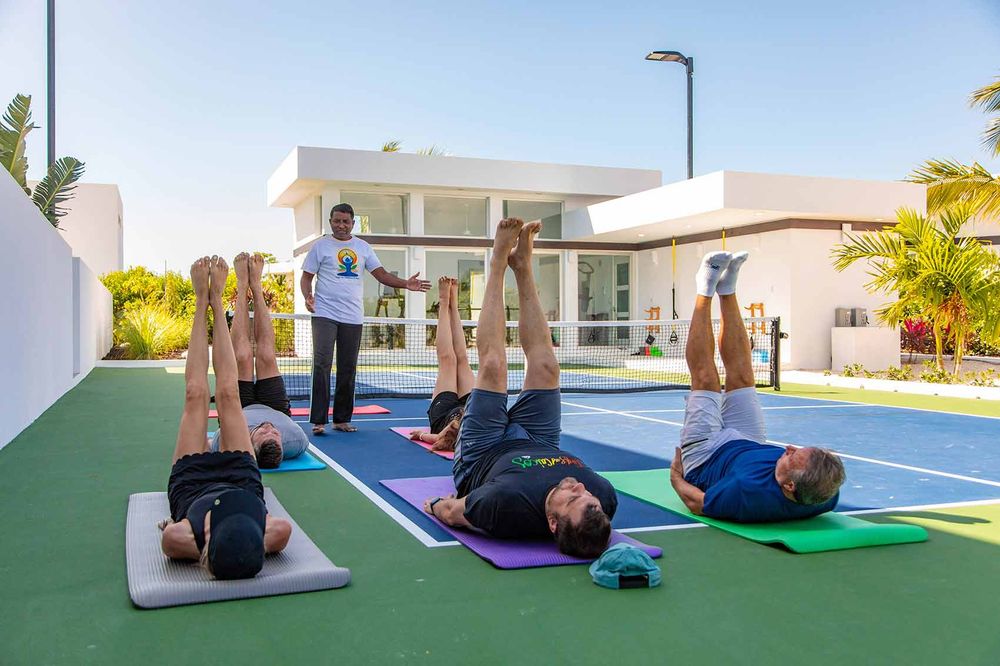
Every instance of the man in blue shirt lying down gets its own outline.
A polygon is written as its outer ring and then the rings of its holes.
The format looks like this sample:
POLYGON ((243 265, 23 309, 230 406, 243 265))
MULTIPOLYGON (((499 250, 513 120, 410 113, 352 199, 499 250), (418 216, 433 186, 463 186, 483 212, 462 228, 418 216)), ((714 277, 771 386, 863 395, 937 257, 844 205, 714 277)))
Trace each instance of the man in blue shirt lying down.
POLYGON ((739 271, 749 253, 712 252, 705 256, 696 278, 697 295, 685 354, 692 378, 692 390, 688 398, 683 429, 670 472, 671 485, 688 508, 697 515, 738 522, 771 522, 811 517, 834 509, 846 474, 838 456, 823 448, 767 445, 763 413, 756 392, 749 339, 735 293, 739 271), (715 360, 715 344, 711 316, 712 297, 718 294, 722 321, 718 348, 725 368, 726 386, 723 393, 715 360))

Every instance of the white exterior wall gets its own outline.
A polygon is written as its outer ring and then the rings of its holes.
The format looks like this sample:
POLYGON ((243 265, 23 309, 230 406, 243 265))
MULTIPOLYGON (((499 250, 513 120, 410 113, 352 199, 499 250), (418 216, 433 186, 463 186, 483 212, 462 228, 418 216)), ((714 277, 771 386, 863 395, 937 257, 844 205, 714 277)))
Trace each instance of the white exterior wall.
POLYGON ((73 192, 74 196, 67 204, 69 213, 59 221, 64 239, 72 249, 73 255, 81 258, 97 276, 124 269, 123 248, 123 206, 117 185, 101 184, 78 184, 73 192))
POLYGON ((74 337, 74 374, 85 376, 94 366, 95 362, 103 358, 113 346, 113 302, 112 295, 102 283, 97 275, 79 257, 73 257, 74 288, 74 318, 76 335, 74 337))
POLYGON ((0 171, 0 243, 8 254, 4 266, 4 283, 12 286, 7 295, 12 318, 11 325, 0 328, 0 376, 17 390, 8 391, 0 403, 0 449, 8 443, 87 373, 93 367, 96 356, 105 354, 97 348, 103 338, 92 330, 85 340, 77 341, 79 326, 93 326, 106 333, 105 321, 111 318, 111 297, 82 262, 78 272, 81 288, 78 296, 74 284, 74 263, 71 249, 60 233, 49 224, 6 171, 0 171), (107 310, 104 315, 92 311, 95 302, 105 302, 107 310), (75 299, 79 299, 79 324, 74 317, 75 299), (74 352, 79 349, 79 362, 75 363, 74 352))
MULTIPOLYGON (((781 343, 781 360, 783 369, 826 369, 831 367, 831 329, 834 323, 834 309, 840 307, 862 307, 867 309, 872 325, 876 321, 874 310, 887 301, 884 297, 867 294, 862 285, 868 281, 863 264, 857 264, 841 274, 834 270, 830 254, 835 244, 842 242, 842 232, 825 230, 788 229, 727 238, 725 250, 732 252, 747 250, 752 255, 741 270, 738 294, 741 306, 745 308, 754 302, 763 303, 766 317, 781 316, 781 329, 790 336, 781 343)), ((644 309, 653 306, 661 307, 661 319, 671 318, 671 247, 640 251, 637 258, 637 317, 645 319, 644 309)), ((677 311, 680 319, 689 319, 694 305, 694 275, 705 253, 722 249, 721 237, 716 240, 677 246, 677 311)), ((713 316, 719 316, 716 302, 713 316)))

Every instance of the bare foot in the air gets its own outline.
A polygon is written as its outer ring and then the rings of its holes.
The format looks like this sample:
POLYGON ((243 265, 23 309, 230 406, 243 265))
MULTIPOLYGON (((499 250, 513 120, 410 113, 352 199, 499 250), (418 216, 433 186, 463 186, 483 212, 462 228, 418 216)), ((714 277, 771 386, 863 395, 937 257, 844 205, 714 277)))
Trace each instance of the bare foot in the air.
POLYGON ((228 265, 222 257, 216 255, 211 258, 211 274, 209 296, 211 302, 221 302, 223 291, 224 291, 229 270, 228 265))
POLYGON ((345 432, 356 432, 358 429, 350 423, 334 423, 331 427, 335 430, 345 432))
POLYGON ((209 279, 210 257, 202 257, 194 262, 191 267, 191 278, 196 300, 204 302, 208 298, 209 290, 209 279))
POLYGON ((506 218, 501 220, 497 228, 493 248, 494 252, 493 256, 495 261, 506 263, 507 258, 518 241, 518 236, 524 224, 522 220, 517 218, 506 218))
POLYGON ((457 278, 449 278, 451 296, 454 303, 458 304, 459 290, 459 282, 457 278))
POLYGON ((253 285, 258 285, 261 283, 264 264, 264 257, 260 254, 255 254, 249 257, 249 275, 253 285))
POLYGON ((521 229, 516 247, 510 254, 508 258, 508 263, 512 269, 517 270, 524 268, 529 268, 533 249, 533 244, 535 237, 541 229, 542 225, 541 221, 535 221, 525 224, 521 229))
POLYGON ((438 282, 439 302, 443 308, 447 305, 451 296, 451 279, 446 276, 440 277, 438 282))

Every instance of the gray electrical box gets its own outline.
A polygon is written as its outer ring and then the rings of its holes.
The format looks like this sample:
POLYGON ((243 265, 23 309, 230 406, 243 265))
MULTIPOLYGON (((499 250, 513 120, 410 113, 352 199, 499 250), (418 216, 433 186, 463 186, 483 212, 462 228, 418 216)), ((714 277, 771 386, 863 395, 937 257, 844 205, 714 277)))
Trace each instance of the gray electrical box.
POLYGON ((863 327, 868 326, 867 310, 864 308, 835 308, 835 327, 863 327))

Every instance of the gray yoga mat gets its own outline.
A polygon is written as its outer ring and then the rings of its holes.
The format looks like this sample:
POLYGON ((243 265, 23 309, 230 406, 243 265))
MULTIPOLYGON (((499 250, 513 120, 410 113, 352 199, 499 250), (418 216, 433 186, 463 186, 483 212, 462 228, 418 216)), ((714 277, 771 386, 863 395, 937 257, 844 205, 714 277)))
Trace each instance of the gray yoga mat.
POLYGON ((269 514, 289 520, 293 528, 292 535, 286 548, 280 553, 266 557, 262 571, 253 579, 234 581, 214 580, 199 564, 171 560, 163 555, 160 546, 161 533, 156 523, 170 516, 167 493, 137 493, 129 497, 126 531, 126 552, 129 593, 134 604, 141 608, 154 608, 312 591, 343 587, 351 581, 350 569, 335 566, 292 519, 270 489, 265 488, 265 500, 269 514))

